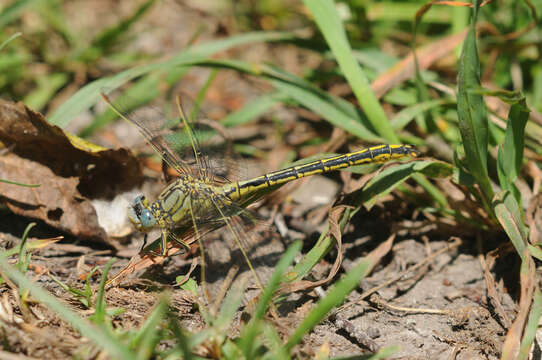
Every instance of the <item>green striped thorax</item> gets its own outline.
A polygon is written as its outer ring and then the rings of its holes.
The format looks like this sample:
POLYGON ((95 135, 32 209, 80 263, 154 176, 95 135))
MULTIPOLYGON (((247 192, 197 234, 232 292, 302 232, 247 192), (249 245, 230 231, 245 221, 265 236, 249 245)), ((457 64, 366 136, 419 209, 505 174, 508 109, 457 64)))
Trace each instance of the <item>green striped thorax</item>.
POLYGON ((128 217, 138 231, 144 232, 148 232, 156 226, 169 228, 178 227, 188 224, 192 221, 191 211, 198 209, 198 216, 204 216, 215 212, 209 210, 216 206, 211 199, 221 198, 221 204, 224 205, 224 191, 221 187, 217 187, 201 182, 189 177, 181 177, 171 183, 163 190, 155 201, 150 203, 145 196, 140 195, 135 198, 128 212, 128 217))

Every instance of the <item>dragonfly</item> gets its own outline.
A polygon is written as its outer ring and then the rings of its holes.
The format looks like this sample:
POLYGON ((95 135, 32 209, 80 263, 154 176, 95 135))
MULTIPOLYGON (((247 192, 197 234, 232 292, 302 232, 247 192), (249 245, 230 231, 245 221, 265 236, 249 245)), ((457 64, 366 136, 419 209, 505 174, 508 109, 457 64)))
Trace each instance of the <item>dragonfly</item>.
POLYGON ((184 239, 186 232, 194 235, 198 241, 202 236, 219 228, 226 228, 232 236, 261 289, 263 289, 262 283, 254 268, 247 252, 247 235, 242 225, 253 221, 251 212, 245 207, 267 193, 286 183, 309 176, 371 163, 381 163, 407 157, 418 157, 421 153, 410 145, 389 145, 385 144, 372 146, 352 152, 307 162, 245 180, 231 181, 215 173, 214 165, 207 155, 202 151, 192 123, 185 115, 179 97, 176 102, 180 115, 181 130, 188 139, 189 157, 186 156, 186 149, 180 150, 178 142, 172 136, 171 123, 164 119, 144 120, 128 115, 110 100, 106 94, 102 93, 102 97, 119 117, 135 125, 148 144, 157 152, 165 163, 176 172, 177 177, 152 201, 143 195, 137 196, 128 211, 128 217, 137 230, 147 234, 152 230, 158 229, 160 233, 160 251, 155 255, 165 257, 168 252, 168 244, 173 242, 187 249, 191 248, 184 239))

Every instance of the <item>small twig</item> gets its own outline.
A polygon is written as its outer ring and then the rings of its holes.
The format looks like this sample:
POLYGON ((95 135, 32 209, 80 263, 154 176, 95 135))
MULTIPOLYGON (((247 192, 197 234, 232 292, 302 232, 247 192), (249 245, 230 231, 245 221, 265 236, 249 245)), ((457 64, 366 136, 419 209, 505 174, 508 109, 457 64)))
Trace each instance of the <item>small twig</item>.
POLYGON ((439 314, 437 315, 450 315, 454 313, 454 311, 450 310, 435 309, 423 308, 412 308, 393 305, 387 302, 380 297, 375 295, 376 296, 371 297, 371 301, 372 301, 381 306, 394 310, 403 312, 414 313, 439 314))
POLYGON ((215 301, 211 309, 211 313, 214 317, 218 311, 219 307, 227 292, 230 288, 233 281, 239 270, 239 266, 233 265, 229 270, 226 276, 218 293, 215 301))

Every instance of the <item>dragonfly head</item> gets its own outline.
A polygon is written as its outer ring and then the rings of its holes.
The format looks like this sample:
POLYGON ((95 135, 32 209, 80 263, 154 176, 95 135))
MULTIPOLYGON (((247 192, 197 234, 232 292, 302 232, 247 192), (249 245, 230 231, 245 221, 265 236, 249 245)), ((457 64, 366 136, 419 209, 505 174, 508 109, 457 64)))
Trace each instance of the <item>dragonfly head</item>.
POLYGON ((129 209, 128 216, 130 220, 134 225, 138 231, 146 232, 151 230, 156 224, 156 219, 151 210, 149 204, 148 200, 142 195, 138 195, 134 200, 132 205, 129 209))

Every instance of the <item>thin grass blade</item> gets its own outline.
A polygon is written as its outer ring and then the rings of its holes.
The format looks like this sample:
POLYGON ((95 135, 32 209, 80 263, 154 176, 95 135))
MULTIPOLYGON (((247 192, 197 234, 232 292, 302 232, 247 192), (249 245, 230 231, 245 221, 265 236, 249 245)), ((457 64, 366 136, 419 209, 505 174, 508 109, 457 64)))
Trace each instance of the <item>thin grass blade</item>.
POLYGON ((7 263, 6 259, 0 256, 0 267, 4 273, 8 275, 19 287, 29 289, 33 297, 38 301, 49 307, 54 311, 64 320, 70 324, 76 329, 85 337, 91 340, 98 346, 106 351, 113 357, 125 359, 135 359, 134 354, 113 336, 102 328, 99 328, 83 319, 77 314, 59 302, 56 298, 27 278, 20 272, 7 263))
POLYGON ((344 75, 351 87, 359 103, 377 134, 391 143, 396 143, 400 141, 394 132, 377 98, 371 89, 369 81, 354 56, 346 35, 343 25, 336 8, 335 3, 331 0, 305 0, 304 3, 310 10, 318 27, 322 33, 326 41, 337 61, 344 75))
POLYGON ((468 168, 479 184, 484 195, 485 201, 488 202, 492 199, 493 193, 488 174, 487 160, 488 138, 488 122, 486 106, 482 95, 477 92, 480 88, 480 67, 477 49, 475 25, 478 13, 479 2, 475 1, 471 23, 471 27, 464 42, 458 70, 458 89, 457 98, 459 125, 465 151, 468 168))
POLYGON ((301 249, 302 244, 299 240, 291 244, 276 266, 274 271, 263 292, 258 303, 252 318, 247 326, 243 330, 239 344, 246 358, 250 359, 254 357, 254 352, 255 338, 260 331, 261 323, 267 309, 274 293, 276 292, 280 284, 284 279, 284 273, 293 261, 295 256, 301 249))
POLYGON ((317 305, 313 308, 289 338, 284 348, 289 351, 302 340, 303 336, 316 326, 322 319, 324 319, 331 310, 343 302, 348 294, 358 286, 360 280, 368 273, 372 266, 371 261, 364 258, 342 279, 329 291, 326 297, 319 301, 317 305))
POLYGON ((528 232, 524 224, 522 211, 514 196, 508 191, 503 191, 495 196, 495 198, 492 204, 497 218, 503 228, 509 237, 519 256, 523 258, 525 255, 525 248, 528 242, 528 232))
POLYGON ((60 106, 49 119, 50 123, 57 125, 64 128, 75 116, 88 109, 100 98, 100 92, 104 89, 114 89, 137 77, 147 74, 154 71, 168 71, 176 67, 186 65, 191 65, 198 60, 201 61, 210 56, 220 51, 226 50, 235 46, 244 45, 256 42, 275 41, 285 40, 293 38, 292 33, 270 32, 255 32, 232 37, 222 40, 207 43, 189 48, 181 52, 169 60, 140 66, 129 69, 110 77, 105 77, 90 83, 82 88, 67 101, 60 106))

